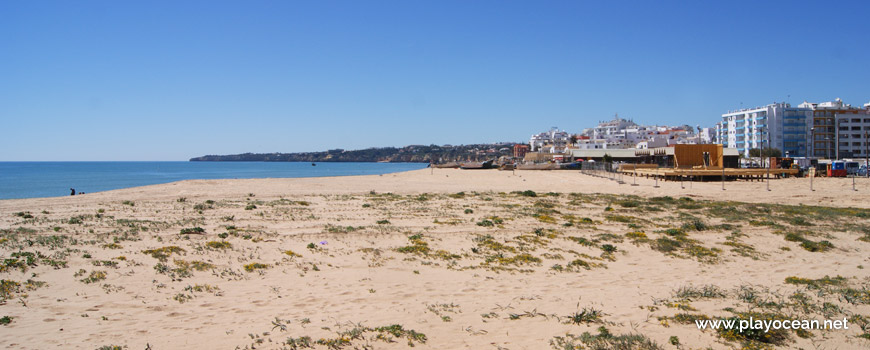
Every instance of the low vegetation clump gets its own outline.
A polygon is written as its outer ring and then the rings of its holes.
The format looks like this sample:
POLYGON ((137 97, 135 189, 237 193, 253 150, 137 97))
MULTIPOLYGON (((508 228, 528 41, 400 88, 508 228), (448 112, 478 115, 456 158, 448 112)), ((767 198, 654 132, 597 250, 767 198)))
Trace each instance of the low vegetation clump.
POLYGON ((395 250, 401 253, 422 254, 424 255, 429 253, 430 249, 427 242, 423 241, 423 237, 421 234, 417 234, 408 237, 411 244, 410 245, 398 248, 395 250))
POLYGON ((204 271, 214 269, 215 265, 207 262, 196 260, 192 261, 178 260, 174 260, 174 264, 181 269, 188 270, 192 269, 198 271, 204 271))
MULTIPOLYGON (((287 346, 291 349, 312 349, 317 345, 322 346, 328 349, 343 349, 347 347, 366 349, 372 348, 369 342, 374 341, 381 341, 389 343, 393 343, 400 339, 407 340, 408 347, 413 347, 417 344, 424 344, 427 340, 426 335, 413 330, 405 329, 402 325, 396 324, 378 327, 369 327, 357 324, 353 328, 337 332, 336 338, 322 338, 315 340, 308 336, 294 337, 290 337, 282 344, 287 346)), ((279 323, 276 327, 283 326, 283 323, 279 323)))
POLYGON ((534 217, 539 221, 545 223, 554 224, 556 223, 556 219, 548 215, 544 214, 535 214, 534 217))
POLYGON ((117 268, 118 264, 118 262, 117 261, 105 260, 93 260, 92 263, 95 266, 103 266, 108 267, 117 268))
POLYGON ((508 257, 501 254, 491 255, 486 257, 484 264, 497 263, 500 265, 535 265, 540 264, 542 260, 539 258, 531 255, 527 253, 523 253, 508 257))
POLYGON ((249 272, 253 272, 259 270, 266 269, 270 267, 270 265, 261 263, 251 263, 244 265, 244 267, 245 271, 249 272))
POLYGON ((670 229, 665 231, 665 235, 654 240, 647 241, 652 249, 674 257, 683 258, 691 257, 701 262, 708 263, 714 263, 718 261, 718 257, 721 250, 717 248, 708 248, 701 245, 699 241, 689 238, 685 233, 684 229, 670 229))
POLYGON ((832 277, 826 276, 822 278, 816 279, 810 279, 792 276, 785 278, 785 283, 790 284, 799 285, 803 285, 813 289, 821 289, 825 287, 832 286, 840 286, 845 284, 846 278, 840 276, 832 277))
POLYGON ((577 243, 583 246, 589 247, 593 247, 597 244, 586 238, 582 237, 569 236, 565 238, 568 239, 577 243))
POLYGON ((416 234, 408 237, 411 244, 407 246, 396 248, 397 252, 409 254, 413 254, 444 260, 448 260, 461 259, 460 255, 451 253, 444 250, 433 250, 429 247, 428 243, 423 240, 422 234, 416 234))
POLYGON ((763 226, 776 227, 780 226, 780 225, 773 221, 767 220, 750 220, 748 225, 755 226, 763 226))
MULTIPOLYGON (((768 332, 763 329, 740 329, 736 327, 729 329, 721 327, 715 331, 723 339, 730 341, 738 341, 746 348, 755 349, 760 348, 764 348, 764 345, 783 345, 790 339, 788 330, 784 329, 775 329, 771 328, 768 332)), ((776 313, 744 312, 739 312, 733 317, 727 319, 736 322, 749 319, 758 320, 773 321, 777 320, 782 321, 789 321, 787 316, 776 313)))
POLYGON ((90 273, 88 277, 84 278, 79 281, 89 284, 95 283, 106 279, 108 277, 107 276, 106 272, 102 271, 97 271, 95 270, 90 273))
POLYGON ((431 304, 427 305, 427 310, 440 317, 443 322, 451 322, 452 318, 449 313, 455 314, 461 312, 459 309, 460 307, 459 305, 452 303, 449 304, 445 303, 440 304, 431 304))
POLYGON ((633 334, 613 335, 606 327, 602 326, 598 328, 598 334, 594 335, 586 332, 578 336, 569 333, 564 336, 557 336, 550 340, 550 344, 553 349, 560 350, 589 349, 597 349, 606 350, 610 349, 617 350, 661 350, 664 348, 659 345, 645 336, 640 334, 633 334))
POLYGON ((640 206, 640 202, 635 200, 622 200, 615 203, 618 205, 625 208, 633 208, 638 207, 640 206))
POLYGON ((159 260, 163 262, 167 261, 168 257, 173 254, 178 254, 186 252, 184 249, 177 246, 166 246, 160 248, 145 250, 141 251, 145 254, 150 255, 154 258, 159 260))
POLYGON ((711 299, 712 298, 724 298, 727 294, 720 287, 710 284, 711 285, 696 286, 689 285, 680 287, 674 292, 674 297, 683 300, 711 299))
POLYGON ((283 252, 285 253, 283 254, 290 256, 292 258, 297 257, 301 257, 301 255, 291 250, 287 250, 283 252))
POLYGON ((636 218, 630 216, 618 215, 608 215, 604 218, 608 221, 624 223, 630 223, 636 221, 636 218))
POLYGON ((604 313, 594 308, 585 308, 584 308, 564 317, 567 320, 566 323, 574 324, 578 325, 582 324, 586 324, 596 322, 600 322, 602 317, 604 313))
POLYGON ((479 235, 473 239, 477 246, 478 247, 472 248, 472 253, 481 253, 485 251, 494 252, 509 252, 514 253, 518 250, 515 247, 509 246, 495 240, 495 238, 488 234, 486 235, 479 235))
POLYGON ((13 270, 19 270, 22 272, 26 272, 28 268, 37 267, 39 259, 43 259, 48 258, 39 252, 24 252, 20 251, 10 254, 10 258, 3 259, 2 263, 0 263, 0 272, 7 272, 13 270))
POLYGON ((97 348, 95 349, 98 350, 126 350, 127 348, 127 346, 114 345, 104 345, 97 348))
POLYGON ((349 233, 364 229, 366 227, 360 226, 356 227, 350 226, 339 226, 328 224, 325 230, 329 233, 349 233))
POLYGON ((810 240, 804 237, 801 233, 792 232, 785 235, 785 241, 799 242, 801 247, 806 250, 812 252, 825 252, 835 247, 830 241, 824 240, 818 242, 810 240))
POLYGON ((696 218, 692 218, 686 222, 682 225, 682 229, 686 231, 704 231, 709 229, 709 226, 705 222, 700 219, 696 218))
POLYGON ((28 211, 29 212, 17 212, 13 214, 16 217, 20 217, 24 219, 30 219, 35 217, 28 211))
POLYGON ((191 228, 185 228, 181 229, 180 234, 204 234, 205 230, 203 228, 199 227, 195 227, 191 228))
POLYGON ((477 223, 477 226, 488 227, 493 227, 497 225, 501 225, 504 223, 503 219, 497 216, 491 216, 486 218, 485 218, 477 223))
POLYGON ((625 237, 635 242, 640 242, 649 241, 648 237, 645 232, 639 231, 633 231, 635 232, 630 232, 625 234, 625 237))
POLYGON ((582 268, 586 270, 590 270, 593 266, 588 262, 582 259, 575 259, 568 264, 569 270, 573 268, 582 268))
POLYGON ((210 241, 206 243, 206 247, 213 249, 219 249, 223 250, 224 249, 228 249, 232 247, 232 243, 225 241, 210 241))
POLYGON ((20 292, 21 284, 18 282, 10 280, 0 280, 0 302, 4 302, 9 299, 13 298, 16 294, 20 292))

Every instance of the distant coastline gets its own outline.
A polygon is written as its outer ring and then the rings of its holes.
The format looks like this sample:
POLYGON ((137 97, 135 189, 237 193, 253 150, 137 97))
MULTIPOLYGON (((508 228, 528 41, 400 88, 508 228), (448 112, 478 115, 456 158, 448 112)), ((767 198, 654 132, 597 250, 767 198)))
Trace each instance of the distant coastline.
POLYGON ((351 150, 337 149, 320 152, 278 153, 247 153, 231 155, 209 155, 191 158, 190 162, 237 162, 241 161, 254 162, 370 162, 393 163, 440 163, 458 161, 479 161, 497 158, 503 156, 511 156, 513 146, 517 143, 495 143, 497 144, 447 145, 442 146, 432 145, 411 145, 400 148, 393 147, 373 148, 358 150, 351 150))

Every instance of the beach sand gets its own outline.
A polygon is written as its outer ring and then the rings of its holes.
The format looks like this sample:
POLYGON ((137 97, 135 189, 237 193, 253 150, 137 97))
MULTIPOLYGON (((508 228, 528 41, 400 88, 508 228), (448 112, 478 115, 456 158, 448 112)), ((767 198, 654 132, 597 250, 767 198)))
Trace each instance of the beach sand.
POLYGON ((571 171, 521 171, 426 169, 395 174, 325 178, 228 180, 194 180, 67 197, 0 201, 0 256, 5 259, 0 278, 4 279, 0 317, 11 316, 11 323, 0 327, 0 347, 22 349, 94 349, 112 344, 133 349, 288 349, 300 348, 383 349, 549 349, 631 342, 639 347, 727 349, 771 344, 777 348, 870 348, 870 288, 870 179, 857 179, 855 192, 850 179, 816 179, 812 192, 807 179, 771 180, 769 192, 765 182, 721 182, 661 182, 623 177, 624 183, 571 171), (734 315, 809 320, 849 319, 849 330, 778 331, 754 338, 697 329, 693 319, 734 315))

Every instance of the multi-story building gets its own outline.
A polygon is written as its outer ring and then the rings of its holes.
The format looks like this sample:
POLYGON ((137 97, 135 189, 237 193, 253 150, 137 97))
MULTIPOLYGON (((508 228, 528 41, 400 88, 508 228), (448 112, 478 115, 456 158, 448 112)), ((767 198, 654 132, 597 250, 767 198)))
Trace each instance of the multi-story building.
POLYGON ((870 124, 870 117, 867 109, 863 109, 846 104, 838 98, 833 101, 818 103, 805 102, 798 106, 812 110, 812 126, 810 130, 812 141, 813 156, 827 158, 847 158, 852 157, 856 154, 864 154, 865 150, 861 150, 864 136, 862 132, 870 129, 866 129, 870 124))
POLYGON ((717 124, 715 133, 722 144, 729 148, 737 148, 740 154, 748 156, 750 149, 770 147, 780 149, 785 156, 828 158, 839 158, 862 157, 867 154, 867 137, 870 130, 870 106, 859 108, 844 103, 838 98, 833 101, 818 103, 805 102, 795 107, 787 103, 776 103, 765 106, 734 111, 722 115, 723 120, 717 124))
POLYGON ((701 128, 698 136, 700 139, 702 144, 714 144, 719 143, 717 136, 718 136, 716 127, 710 128, 701 128))
POLYGON ((870 144, 868 144, 870 136, 870 110, 861 110, 857 113, 848 113, 838 114, 836 118, 837 130, 837 137, 836 152, 839 158, 864 158, 868 156, 868 150, 870 150, 870 144))
POLYGON ((685 143, 698 143, 698 138, 694 132, 694 128, 685 125, 680 127, 639 125, 631 120, 621 118, 616 115, 613 120, 601 122, 594 128, 585 129, 578 140, 577 149, 616 149, 645 148, 652 144, 664 146, 685 143))
POLYGON ((781 150, 783 155, 794 156, 806 156, 808 149, 809 130, 806 121, 812 117, 812 110, 800 107, 796 108, 787 103, 782 102, 760 107, 737 110, 722 115, 722 121, 718 128, 719 141, 727 148, 736 148, 740 154, 748 157, 751 149, 775 148, 781 150))
POLYGON ((612 137, 624 137, 627 130, 634 129, 632 130, 637 130, 639 126, 631 120, 621 118, 615 115, 613 120, 599 123, 596 127, 584 131, 585 134, 590 134, 592 139, 606 139, 612 137))
POLYGON ((561 153, 565 152, 569 145, 571 137, 567 132, 558 130, 558 127, 553 127, 550 131, 532 135, 529 143, 531 148, 530 152, 538 152, 561 153))
POLYGON ((516 158, 523 158, 530 148, 529 145, 521 144, 515 144, 513 147, 513 156, 516 158))

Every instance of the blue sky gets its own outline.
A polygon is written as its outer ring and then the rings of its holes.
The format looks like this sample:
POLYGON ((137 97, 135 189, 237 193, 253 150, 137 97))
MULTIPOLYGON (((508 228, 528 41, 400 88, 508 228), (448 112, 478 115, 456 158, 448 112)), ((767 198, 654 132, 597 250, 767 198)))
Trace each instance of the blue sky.
POLYGON ((682 1, 305 1, 8 1, 0 2, 0 120, 4 130, 0 143, 0 160, 184 160, 199 155, 253 152, 289 152, 428 144, 457 144, 527 140, 530 135, 553 126, 576 132, 618 114, 643 123, 713 125, 726 110, 781 101, 827 101, 838 97, 855 106, 870 102, 870 27, 866 21, 870 2, 682 1))

